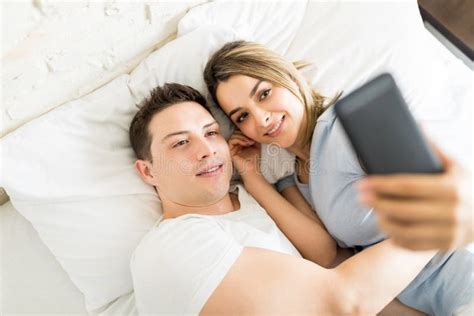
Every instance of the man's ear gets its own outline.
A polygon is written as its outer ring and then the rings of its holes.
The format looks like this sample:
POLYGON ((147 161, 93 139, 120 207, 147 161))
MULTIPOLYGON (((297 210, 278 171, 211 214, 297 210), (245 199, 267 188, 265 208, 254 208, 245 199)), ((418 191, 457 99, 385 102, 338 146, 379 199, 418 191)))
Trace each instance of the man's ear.
POLYGON ((156 184, 156 179, 152 173, 152 169, 151 162, 144 160, 139 160, 136 160, 134 165, 136 169, 143 181, 153 186, 157 185, 156 184))

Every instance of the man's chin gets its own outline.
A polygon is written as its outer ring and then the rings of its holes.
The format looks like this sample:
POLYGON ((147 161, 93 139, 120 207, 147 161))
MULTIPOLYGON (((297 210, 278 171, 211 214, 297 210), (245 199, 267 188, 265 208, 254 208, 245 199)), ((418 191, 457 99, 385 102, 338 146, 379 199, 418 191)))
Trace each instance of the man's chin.
POLYGON ((228 193, 229 195, 229 189, 230 185, 229 184, 225 185, 217 186, 213 188, 206 188, 202 187, 197 191, 198 193, 195 197, 195 201, 199 206, 203 206, 210 205, 214 204, 225 198, 228 193))

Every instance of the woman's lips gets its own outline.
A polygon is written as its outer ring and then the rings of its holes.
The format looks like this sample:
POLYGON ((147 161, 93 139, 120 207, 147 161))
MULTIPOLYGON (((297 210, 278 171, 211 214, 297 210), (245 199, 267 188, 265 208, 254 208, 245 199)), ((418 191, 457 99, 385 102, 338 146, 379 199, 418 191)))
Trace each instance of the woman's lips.
POLYGON ((281 119, 277 124, 277 125, 273 127, 270 131, 264 134, 264 136, 275 137, 281 132, 284 122, 285 116, 284 114, 281 119))

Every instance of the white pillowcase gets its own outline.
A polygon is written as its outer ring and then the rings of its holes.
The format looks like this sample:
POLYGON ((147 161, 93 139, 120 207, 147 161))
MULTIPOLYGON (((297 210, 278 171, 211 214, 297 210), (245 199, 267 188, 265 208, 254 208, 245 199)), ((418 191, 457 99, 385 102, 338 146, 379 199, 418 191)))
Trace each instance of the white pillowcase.
MULTIPOLYGON (((176 82, 182 84, 188 85, 200 91, 203 95, 207 95, 207 89, 203 79, 203 73, 205 65, 212 52, 223 45, 227 42, 243 38, 230 28, 217 28, 209 26, 204 26, 189 33, 184 34, 166 45, 156 52, 152 54, 133 71, 130 75, 130 80, 128 86, 137 104, 141 103, 154 87, 161 86, 168 82, 176 82)), ((231 123, 221 110, 210 103, 211 109, 216 119, 220 124, 222 128, 222 132, 226 137, 230 136, 231 130, 231 123)), ((245 38, 251 38, 248 34, 245 38)))
POLYGON ((304 74, 315 88, 329 97, 341 90, 346 94, 382 72, 391 72, 397 82, 414 116, 431 139, 468 168, 472 168, 472 131, 473 73, 458 59, 446 50, 424 27, 416 1, 380 2, 315 2, 309 1, 301 28, 288 49, 286 56, 291 60, 306 59, 314 61, 314 67, 305 70, 304 74))
POLYGON ((233 1, 214 1, 191 9, 186 16, 181 19, 178 25, 178 37, 182 35, 204 26, 208 26, 212 28, 230 27, 238 31, 241 36, 245 36, 245 39, 252 40, 264 44, 269 48, 281 54, 285 54, 293 40, 300 27, 306 12, 309 1, 249 1, 245 2, 233 1))
MULTIPOLYGON (((278 46, 282 49, 287 46, 296 33, 299 23, 288 25, 303 18, 305 3, 294 5, 295 10, 287 14, 288 5, 279 6, 272 3, 250 4, 242 3, 229 5, 221 3, 204 5, 214 16, 227 22, 221 28, 216 20, 209 19, 206 26, 187 27, 188 20, 203 12, 199 7, 194 8, 179 27, 177 38, 149 56, 129 75, 122 75, 98 90, 78 100, 70 102, 32 121, 1 139, 4 172, 0 185, 5 188, 15 208, 32 223, 41 238, 85 297, 87 311, 99 311, 121 296, 128 302, 133 286, 129 268, 129 258, 142 237, 161 218, 161 207, 155 190, 141 181, 133 167, 135 158, 129 143, 128 132, 129 124, 143 98, 148 95, 151 89, 167 82, 177 82, 190 85, 206 94, 202 72, 211 53, 219 48, 226 42, 238 39, 255 40, 253 33, 264 30, 271 31, 275 34, 285 34, 278 46), (276 27, 273 17, 278 17, 282 23, 276 27), (241 35, 234 31, 230 26, 237 26, 241 35)), ((223 132, 227 137, 230 133, 230 124, 222 112, 216 111, 216 118, 223 126, 223 132)))
MULTIPOLYGON (((314 66, 303 69, 303 74, 313 86, 324 95, 331 96, 342 90, 346 94, 382 72, 392 72, 414 116, 431 139, 466 167, 472 170, 472 111, 474 74, 426 30, 423 24, 416 1, 382 2, 322 2, 308 1, 305 5, 303 18, 294 13, 290 22, 279 12, 272 13, 281 23, 259 26, 259 3, 254 3, 254 17, 238 24, 238 14, 242 12, 222 3, 206 4, 192 10, 180 21, 178 31, 183 33, 203 25, 227 25, 234 22, 243 31, 254 30, 253 40, 262 43, 293 61, 304 59, 313 62, 314 66), (232 15, 219 14, 225 10, 237 12, 232 15), (298 28, 296 35, 293 30, 296 24, 298 28), (284 31, 280 30, 281 25, 286 25, 284 31)), ((262 169, 268 181, 274 182, 294 171, 293 165, 288 162, 292 155, 281 150, 262 146, 262 157, 269 163, 262 169)), ((276 2, 272 4, 278 7, 295 6, 295 12, 299 12, 301 4, 276 2)))
POLYGON ((87 310, 93 310, 132 290, 132 281, 129 269, 129 258, 141 238, 160 217, 160 205, 153 188, 143 183, 133 168, 134 158, 128 140, 128 125, 136 110, 135 103, 127 86, 129 76, 122 75, 108 85, 80 100, 69 103, 29 123, 2 139, 4 172, 1 180, 15 208, 30 221, 42 240, 51 251, 77 287, 84 294, 87 310))
MULTIPOLYGON (((143 98, 148 95, 151 89, 166 82, 177 82, 190 85, 205 93, 205 87, 202 73, 210 54, 227 42, 240 38, 233 29, 205 26, 194 30, 179 37, 148 57, 129 75, 123 75, 91 94, 56 109, 2 138, 4 172, 0 185, 6 189, 15 208, 32 223, 41 238, 85 297, 87 311, 97 311, 119 297, 132 291, 133 286, 129 268, 129 259, 138 242, 161 217, 161 207, 155 190, 143 182, 133 168, 135 157, 130 145, 128 131, 130 122, 143 98)), ((231 125, 221 111, 217 119, 229 135, 231 125)))

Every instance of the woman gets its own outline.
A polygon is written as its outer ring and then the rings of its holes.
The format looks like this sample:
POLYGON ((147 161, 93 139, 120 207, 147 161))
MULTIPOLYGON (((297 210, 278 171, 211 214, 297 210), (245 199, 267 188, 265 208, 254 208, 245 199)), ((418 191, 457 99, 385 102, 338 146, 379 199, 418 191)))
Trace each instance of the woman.
MULTIPOLYGON (((314 211, 316 219, 321 221, 339 246, 363 249, 383 240, 387 237, 379 230, 373 210, 360 204, 355 184, 366 175, 344 134, 331 106, 338 96, 330 100, 328 106, 323 105, 326 99, 310 88, 298 70, 304 63, 291 63, 275 53, 256 43, 239 41, 226 44, 211 57, 206 66, 204 77, 211 96, 244 135, 235 134, 230 140, 231 144, 242 146, 257 143, 275 144, 296 155, 295 175, 280 182, 278 186, 283 195, 298 208, 301 202, 296 193, 294 183, 314 211)), ((427 313, 449 315, 472 300, 472 255, 464 249, 453 252, 439 253, 407 288, 400 294, 399 299, 407 305, 427 313)), ((391 199, 390 209, 400 208, 400 196, 405 197, 403 207, 417 209, 424 205, 435 205, 437 209, 443 208, 452 212, 452 200, 442 195, 428 196, 422 186, 428 181, 432 187, 440 187, 451 192, 457 190, 456 181, 447 182, 438 178, 425 176, 425 182, 419 182, 419 176, 406 177, 400 180, 410 182, 410 193, 403 193, 394 186, 383 182, 384 176, 366 180, 361 187, 364 192, 363 201, 369 205, 377 206, 377 212, 383 213, 386 208, 382 203, 388 204, 385 193, 390 188, 391 196, 399 196, 391 199)), ((310 237, 306 229, 293 239, 304 240, 310 237)), ((411 248, 428 248, 434 244, 420 243, 411 248)), ((453 178, 452 169, 446 168, 445 178, 453 178)), ((383 227, 388 227, 386 217, 381 215, 383 227)), ((394 234, 395 240, 403 244, 403 239, 394 234)), ((275 220, 277 224, 285 222, 281 217, 275 220)))

